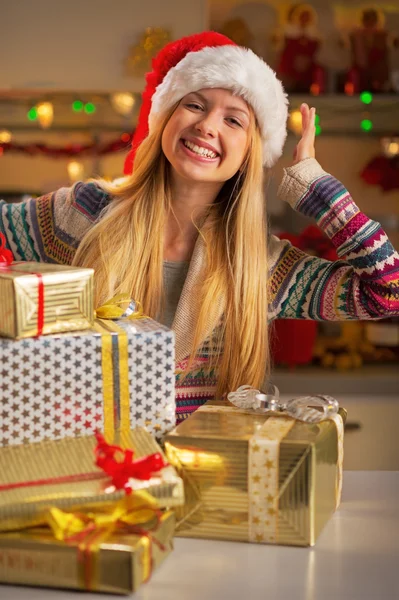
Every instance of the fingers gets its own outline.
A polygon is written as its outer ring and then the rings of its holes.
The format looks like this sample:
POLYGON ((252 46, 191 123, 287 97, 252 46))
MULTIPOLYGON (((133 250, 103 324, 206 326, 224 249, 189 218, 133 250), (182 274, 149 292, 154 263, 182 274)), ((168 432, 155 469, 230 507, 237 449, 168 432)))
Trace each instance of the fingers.
POLYGON ((302 139, 307 141, 314 140, 315 134, 315 120, 316 110, 314 107, 310 108, 307 104, 301 104, 302 124, 302 139))
POLYGON ((302 103, 304 104, 301 104, 300 110, 302 117, 302 134, 304 134, 305 133, 308 126, 309 118, 309 107, 306 103, 302 103))

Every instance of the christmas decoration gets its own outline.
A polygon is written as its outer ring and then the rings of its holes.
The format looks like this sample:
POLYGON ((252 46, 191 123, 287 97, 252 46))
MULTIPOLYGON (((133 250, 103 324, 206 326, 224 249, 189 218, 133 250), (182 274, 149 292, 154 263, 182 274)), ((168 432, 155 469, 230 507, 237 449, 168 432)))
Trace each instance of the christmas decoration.
POLYGON ((150 68, 151 64, 151 60, 167 43, 171 41, 171 36, 170 31, 161 27, 148 27, 141 36, 138 44, 131 46, 129 55, 126 61, 126 66, 127 74, 137 77, 142 77, 150 68))
POLYGON ((321 37, 317 27, 317 15, 314 8, 310 4, 304 3, 291 5, 288 13, 286 22, 279 32, 274 35, 273 40, 277 49, 281 51, 276 71, 278 76, 282 81, 286 91, 290 93, 310 93, 314 95, 318 95, 325 92, 325 85, 326 75, 325 70, 317 61, 317 55, 321 46, 321 37))
POLYGON ((46 129, 50 127, 53 121, 54 115, 54 111, 53 106, 51 102, 41 102, 36 106, 37 114, 37 118, 42 128, 46 129))
POLYGON ((385 193, 399 188, 399 136, 394 137, 385 137, 381 139, 383 153, 372 158, 361 171, 360 176, 368 185, 379 185, 385 193))
POLYGON ((135 98, 131 93, 125 92, 116 93, 111 95, 111 103, 114 109, 119 113, 124 116, 129 116, 133 109, 135 102, 135 98))
POLYGON ((399 38, 386 29, 384 13, 377 7, 368 7, 361 10, 360 24, 352 29, 346 41, 351 53, 352 66, 346 76, 345 91, 349 96, 362 91, 381 92, 388 92, 392 91, 390 67, 390 53, 392 49, 399 46, 399 38))
POLYGON ((50 146, 43 143, 17 144, 12 142, 8 143, 0 143, 0 149, 5 153, 12 152, 25 154, 31 156, 44 155, 53 158, 59 158, 81 156, 100 156, 111 153, 128 150, 134 133, 124 133, 115 140, 102 145, 94 144, 72 144, 61 147, 50 146))

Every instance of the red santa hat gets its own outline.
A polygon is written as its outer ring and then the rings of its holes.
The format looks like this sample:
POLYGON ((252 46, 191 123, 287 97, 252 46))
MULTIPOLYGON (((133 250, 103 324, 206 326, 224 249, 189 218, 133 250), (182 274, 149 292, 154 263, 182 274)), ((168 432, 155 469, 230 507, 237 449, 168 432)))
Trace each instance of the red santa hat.
POLYGON ((124 173, 127 175, 132 173, 135 153, 140 144, 154 128, 159 118, 177 102, 189 93, 207 88, 222 88, 231 90, 235 94, 241 96, 253 109, 261 132, 263 147, 263 164, 268 167, 273 166, 282 153, 287 132, 286 125, 288 110, 288 100, 282 85, 271 68, 259 57, 250 50, 236 45, 233 41, 221 34, 211 31, 192 35, 167 44, 153 60, 151 72, 146 75, 146 85, 142 98, 142 104, 130 151, 125 162, 124 173))

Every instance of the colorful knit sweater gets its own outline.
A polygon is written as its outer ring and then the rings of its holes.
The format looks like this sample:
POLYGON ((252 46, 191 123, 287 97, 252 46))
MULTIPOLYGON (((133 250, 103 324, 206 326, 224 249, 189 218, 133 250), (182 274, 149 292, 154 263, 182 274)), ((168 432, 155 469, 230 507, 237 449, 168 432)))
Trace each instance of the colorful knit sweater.
MULTIPOLYGON (((330 262, 307 254, 291 245, 272 236, 269 248, 269 271, 265 276, 265 286, 268 276, 270 285, 269 300, 269 319, 284 318, 325 320, 376 319, 399 314, 399 256, 390 243, 380 225, 361 213, 348 192, 340 182, 322 170, 316 159, 307 159, 285 170, 279 196, 304 215, 314 218, 321 229, 329 236, 341 260, 330 262)), ((16 260, 28 260, 70 264, 82 238, 101 216, 101 212, 112 199, 93 183, 77 183, 72 187, 18 204, 6 204, 0 200, 0 231, 4 234, 16 260)), ((176 336, 176 386, 177 420, 182 420, 208 400, 214 397, 216 385, 216 373, 207 370, 212 327, 209 323, 208 337, 199 351, 187 377, 181 378, 190 350, 199 307, 196 300, 195 285, 200 277, 206 255, 202 237, 198 237, 173 325, 176 336)))

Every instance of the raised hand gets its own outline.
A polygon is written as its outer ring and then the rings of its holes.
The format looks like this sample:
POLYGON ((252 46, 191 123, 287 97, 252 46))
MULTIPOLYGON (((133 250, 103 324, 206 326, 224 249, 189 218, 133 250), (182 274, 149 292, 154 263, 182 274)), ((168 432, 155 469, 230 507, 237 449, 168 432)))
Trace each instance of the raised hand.
POLYGON ((293 165, 306 158, 315 157, 315 118, 316 110, 314 107, 310 108, 305 102, 300 106, 300 110, 302 117, 302 135, 295 149, 293 159, 293 165))

